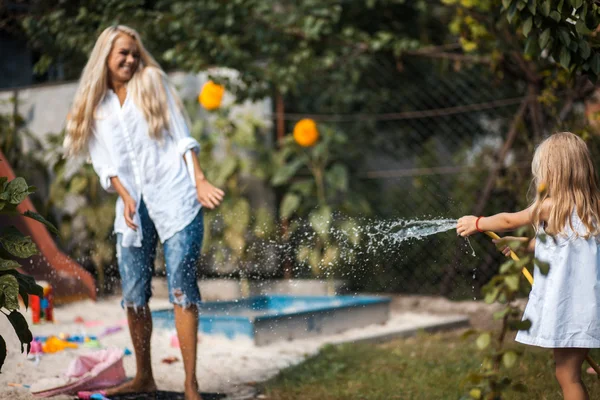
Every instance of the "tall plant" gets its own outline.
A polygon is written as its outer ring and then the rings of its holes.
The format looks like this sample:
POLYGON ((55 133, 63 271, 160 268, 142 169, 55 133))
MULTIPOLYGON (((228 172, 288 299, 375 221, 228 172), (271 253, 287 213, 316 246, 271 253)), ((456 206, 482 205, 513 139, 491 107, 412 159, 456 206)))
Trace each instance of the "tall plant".
MULTIPOLYGON (((43 296, 43 290, 32 277, 21 273, 17 270, 20 266, 19 260, 26 259, 38 253, 38 249, 29 236, 26 236, 15 227, 11 225, 0 229, 0 312, 7 317, 19 338, 21 351, 30 351, 30 344, 33 339, 32 334, 24 317, 19 311, 20 307, 18 299, 19 294, 27 310, 30 295, 43 296)), ((16 208, 29 194, 34 192, 35 188, 27 185, 25 179, 18 177, 9 182, 7 177, 0 177, 0 216, 24 216, 43 223, 52 233, 58 233, 52 224, 35 212, 27 211, 20 213, 16 208)), ((0 370, 4 363, 7 353, 6 342, 0 334, 0 370)))
MULTIPOLYGON (((200 164, 209 180, 226 191, 226 196, 216 212, 206 211, 205 220, 204 253, 214 261, 214 265, 224 269, 215 272, 234 272, 243 275, 255 273, 255 268, 269 262, 269 254, 263 249, 271 239, 274 231, 274 209, 273 196, 267 184, 272 172, 271 147, 268 122, 261 118, 254 106, 231 103, 221 105, 222 92, 216 100, 207 101, 208 96, 205 92, 200 99, 208 113, 194 103, 187 103, 189 114, 193 117, 192 134, 200 143, 201 147, 199 158, 200 164)), ((216 85, 209 81, 208 89, 216 85)))
POLYGON ((285 192, 279 207, 279 219, 290 221, 289 239, 297 262, 309 266, 315 276, 334 276, 334 266, 339 265, 346 247, 358 246, 360 242, 360 235, 352 216, 367 215, 371 212, 368 202, 350 181, 352 158, 348 149, 348 139, 344 133, 325 127, 321 127, 321 139, 313 146, 304 145, 300 138, 289 135, 283 139, 275 156, 275 170, 271 182, 274 186, 283 188, 285 192))

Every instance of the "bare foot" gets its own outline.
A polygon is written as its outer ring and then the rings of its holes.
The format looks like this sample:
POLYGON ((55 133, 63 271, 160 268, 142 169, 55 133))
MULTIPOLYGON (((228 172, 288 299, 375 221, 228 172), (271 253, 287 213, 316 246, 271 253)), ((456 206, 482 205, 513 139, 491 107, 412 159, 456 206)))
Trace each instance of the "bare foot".
POLYGON ((153 377, 145 378, 139 378, 136 376, 135 378, 118 386, 111 388, 106 390, 106 396, 109 397, 112 395, 115 395, 131 393, 145 393, 156 392, 157 388, 153 377))
POLYGON ((197 382, 193 382, 188 384, 186 382, 185 387, 185 400, 202 400, 202 397, 200 396, 197 382))

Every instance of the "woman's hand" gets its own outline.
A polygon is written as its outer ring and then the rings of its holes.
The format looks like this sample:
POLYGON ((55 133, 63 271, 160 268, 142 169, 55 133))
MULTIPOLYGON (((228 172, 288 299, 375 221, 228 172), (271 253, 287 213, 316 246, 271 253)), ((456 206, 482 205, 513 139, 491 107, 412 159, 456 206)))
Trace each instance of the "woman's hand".
POLYGON ((135 231, 137 231, 138 226, 133 222, 133 218, 136 212, 136 203, 131 196, 128 196, 123 197, 124 207, 124 215, 127 226, 135 231))
POLYGON ((213 209, 218 206, 222 202, 224 195, 224 191, 212 185, 208 180, 204 179, 196 179, 196 187, 198 200, 202 206, 211 209, 213 209))
POLYGON ((469 216, 465 216, 459 219, 457 223, 457 234, 461 236, 466 237, 471 235, 477 232, 476 223, 477 217, 471 215, 469 216))

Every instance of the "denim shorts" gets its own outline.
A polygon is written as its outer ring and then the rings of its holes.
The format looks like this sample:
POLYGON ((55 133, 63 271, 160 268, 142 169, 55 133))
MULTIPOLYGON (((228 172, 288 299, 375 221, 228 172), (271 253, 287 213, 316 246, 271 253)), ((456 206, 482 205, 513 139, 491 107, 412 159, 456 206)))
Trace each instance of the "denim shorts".
MULTIPOLYGON (((197 281, 197 264, 201 250, 204 230, 203 223, 203 212, 201 208, 194 220, 183 229, 165 241, 163 245, 169 295, 169 301, 173 304, 187 307, 193 304, 198 305, 201 299, 197 281)), ((154 265, 158 236, 153 222, 149 216, 147 209, 142 199, 138 209, 143 236, 142 247, 122 247, 122 234, 117 233, 117 255, 121 279, 123 299, 122 306, 135 308, 147 305, 152 294, 151 282, 154 271, 154 265)))

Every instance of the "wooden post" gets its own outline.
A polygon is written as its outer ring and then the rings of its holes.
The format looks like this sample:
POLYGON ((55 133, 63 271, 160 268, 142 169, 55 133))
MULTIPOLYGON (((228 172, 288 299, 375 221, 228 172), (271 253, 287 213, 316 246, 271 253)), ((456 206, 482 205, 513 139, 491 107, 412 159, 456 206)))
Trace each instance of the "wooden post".
MULTIPOLYGON (((285 109, 283 96, 279 93, 276 94, 276 127, 278 146, 285 135, 285 109)), ((289 252, 287 246, 284 246, 283 273, 283 279, 292 279, 292 267, 288 252, 289 252)), ((289 221, 285 218, 281 224, 281 233, 282 239, 285 243, 289 240, 289 221)))

